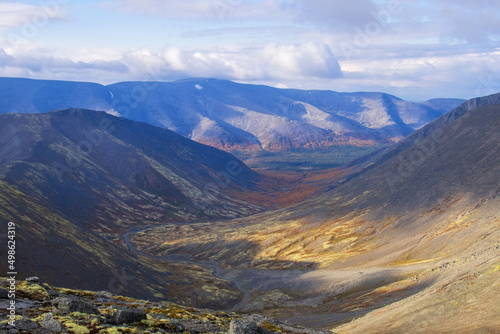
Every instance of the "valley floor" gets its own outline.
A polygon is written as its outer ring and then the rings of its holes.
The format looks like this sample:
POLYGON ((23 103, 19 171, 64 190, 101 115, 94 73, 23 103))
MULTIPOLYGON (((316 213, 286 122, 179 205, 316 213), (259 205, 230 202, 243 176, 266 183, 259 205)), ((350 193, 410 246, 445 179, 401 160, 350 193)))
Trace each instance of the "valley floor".
POLYGON ((304 326, 327 329, 340 333, 437 333, 446 332, 456 325, 455 333, 498 333, 500 329, 499 317, 500 306, 495 300, 500 292, 500 243, 485 242, 485 247, 470 253, 464 252, 461 256, 399 265, 377 266, 363 265, 337 269, 285 269, 281 270, 227 267, 215 261, 194 261, 193 257, 186 254, 157 256, 145 253, 130 242, 131 234, 125 234, 124 238, 126 243, 134 253, 157 260, 205 266, 217 278, 229 281, 241 292, 241 300, 227 310, 245 314, 261 313, 267 316, 290 321, 304 326), (412 323, 418 323, 420 327, 411 327, 412 323))

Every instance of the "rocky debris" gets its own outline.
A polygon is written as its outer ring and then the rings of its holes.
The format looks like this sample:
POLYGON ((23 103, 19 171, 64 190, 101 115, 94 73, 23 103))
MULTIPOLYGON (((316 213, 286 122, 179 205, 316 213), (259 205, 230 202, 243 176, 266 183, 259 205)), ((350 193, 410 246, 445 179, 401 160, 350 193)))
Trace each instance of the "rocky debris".
POLYGON ((172 325, 176 328, 181 328, 183 327, 193 333, 218 333, 222 331, 220 326, 209 321, 199 320, 192 319, 194 320, 177 320, 173 322, 177 325, 174 325, 171 320, 170 323, 172 325))
POLYGON ((63 328, 60 322, 57 321, 54 317, 52 313, 48 313, 44 316, 43 321, 43 323, 42 327, 46 329, 55 333, 60 332, 64 329, 63 328))
MULTIPOLYGON (((52 291, 59 297, 53 298, 52 294, 48 294, 48 300, 30 299, 40 297, 36 294, 27 294, 16 300, 16 306, 22 306, 18 311, 15 321, 17 327, 13 327, 8 324, 8 314, 6 308, 0 308, 0 334, 25 334, 80 333, 84 334, 151 333, 163 334, 174 333, 192 334, 209 333, 229 333, 260 334, 283 333, 291 334, 296 333, 319 334, 330 333, 304 328, 259 315, 243 315, 218 311, 181 306, 167 302, 152 302, 114 295, 110 293, 76 290, 51 287, 45 284, 41 285, 25 282, 17 282, 17 286, 52 291), (28 316, 23 317, 18 314, 24 314, 28 316)), ((7 279, 0 278, 0 289, 5 289, 8 285, 7 279)))
POLYGON ((94 305, 88 302, 79 299, 74 297, 58 297, 52 301, 52 305, 53 313, 57 314, 66 315, 70 313, 77 312, 89 314, 100 314, 98 308, 94 305))
POLYGON ((146 320, 147 316, 145 312, 140 310, 132 309, 118 309, 111 317, 108 323, 117 324, 115 325, 130 324, 138 322, 142 320, 146 320))
MULTIPOLYGON (((149 315, 153 318, 159 321, 165 320, 164 321, 169 323, 172 327, 172 330, 176 332, 184 332, 186 328, 182 322, 181 320, 167 317, 165 314, 161 313, 157 313, 149 315)), ((167 309, 167 306, 162 307, 167 309)))

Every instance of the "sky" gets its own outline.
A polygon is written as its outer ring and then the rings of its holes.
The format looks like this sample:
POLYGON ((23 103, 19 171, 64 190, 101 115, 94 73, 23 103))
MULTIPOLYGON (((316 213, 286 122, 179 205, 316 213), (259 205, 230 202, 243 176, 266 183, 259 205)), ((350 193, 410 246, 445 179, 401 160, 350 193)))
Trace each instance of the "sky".
POLYGON ((500 92, 500 2, 496 0, 350 0, 88 0, 84 1, 64 0, 0 1, 0 76, 58 80, 85 81, 107 84, 123 81, 170 81, 192 77, 227 79, 242 83, 261 84, 282 88, 334 90, 343 92, 366 91, 386 92, 408 100, 419 101, 441 97, 470 98, 500 92))

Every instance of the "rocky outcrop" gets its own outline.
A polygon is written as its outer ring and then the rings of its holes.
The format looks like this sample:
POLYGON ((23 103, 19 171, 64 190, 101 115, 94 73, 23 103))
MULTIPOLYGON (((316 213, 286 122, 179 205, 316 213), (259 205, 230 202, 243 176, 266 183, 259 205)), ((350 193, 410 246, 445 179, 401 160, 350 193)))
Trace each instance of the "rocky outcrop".
MULTIPOLYGON (((105 291, 97 292, 50 287, 56 297, 49 295, 48 300, 30 299, 29 295, 15 301, 20 305, 25 305, 23 312, 26 316, 15 315, 15 327, 10 326, 5 307, 0 309, 0 333, 16 334, 20 333, 39 334, 70 333, 97 333, 101 334, 128 333, 222 333, 245 334, 297 333, 326 334, 331 332, 313 330, 281 322, 264 316, 248 315, 188 307, 166 302, 161 303, 135 299, 116 295, 105 291)), ((23 281, 16 284, 17 288, 28 284, 40 291, 45 291, 50 288, 45 284, 30 283, 23 281)), ((0 279, 0 289, 7 286, 7 279, 0 279)))

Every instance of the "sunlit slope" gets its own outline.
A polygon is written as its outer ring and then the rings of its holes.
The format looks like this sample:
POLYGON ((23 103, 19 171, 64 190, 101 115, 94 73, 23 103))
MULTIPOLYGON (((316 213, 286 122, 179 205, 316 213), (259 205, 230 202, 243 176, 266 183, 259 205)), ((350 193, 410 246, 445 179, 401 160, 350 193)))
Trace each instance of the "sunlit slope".
POLYGON ((324 195, 288 208, 220 224, 201 224, 186 226, 168 226, 138 234, 134 240, 143 249, 155 254, 186 253, 196 259, 213 261, 242 270, 242 277, 252 275, 248 268, 271 269, 309 269, 283 279, 268 278, 267 288, 256 280, 247 310, 263 310, 267 313, 347 333, 455 332, 498 331, 500 267, 500 107, 497 95, 472 101, 428 125, 397 145, 365 161, 355 174, 336 184, 324 195), (358 317, 355 322, 339 326, 358 317))
POLYGON ((171 227, 177 240, 163 242, 163 246, 170 251, 182 251, 183 245, 191 249, 195 243, 207 244, 206 251, 197 253, 198 258, 216 255, 224 262, 232 265, 269 267, 274 260, 313 264, 317 267, 342 267, 371 262, 381 264, 418 262, 442 257, 475 244, 489 223, 495 228, 495 205, 499 189, 500 157, 499 106, 494 105, 475 109, 441 127, 410 147, 321 196, 286 209, 216 226, 199 226, 205 232, 191 238, 191 234, 198 229, 191 227, 171 227), (224 243, 239 243, 253 245, 245 250, 245 254, 225 250, 224 243), (486 207, 491 207, 492 212, 484 211, 486 207), (452 240, 461 240, 458 244, 452 240))

